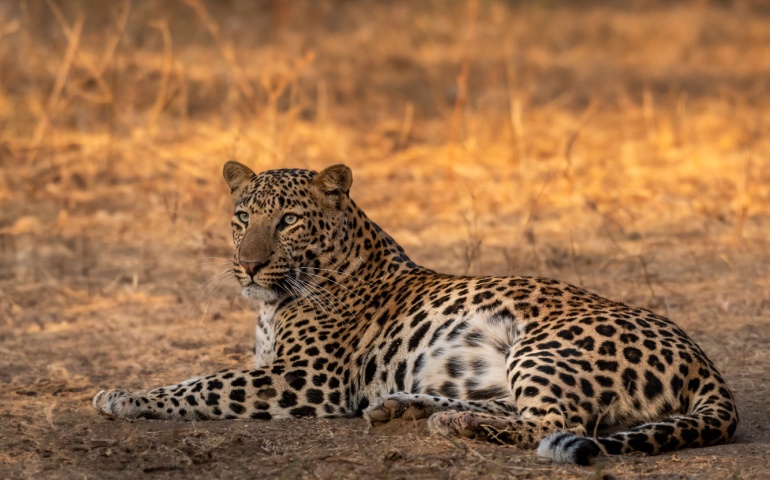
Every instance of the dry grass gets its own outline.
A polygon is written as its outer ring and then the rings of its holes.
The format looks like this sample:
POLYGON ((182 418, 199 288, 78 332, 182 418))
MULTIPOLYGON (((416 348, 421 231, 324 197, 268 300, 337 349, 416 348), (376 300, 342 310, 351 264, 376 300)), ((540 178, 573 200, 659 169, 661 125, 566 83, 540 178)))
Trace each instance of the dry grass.
POLYGON ((473 1, 427 2, 242 2, 127 0, 123 2, 19 0, 0 3, 0 376, 4 409, 0 416, 0 477, 128 477, 143 471, 161 476, 384 477, 434 478, 520 475, 535 478, 635 477, 766 478, 769 474, 770 285, 770 11, 761 1, 623 2, 612 7, 598 2, 473 1), (220 176, 221 164, 233 157, 259 170, 288 166, 319 168, 344 161, 354 169, 353 198, 420 262, 446 272, 549 275, 671 316, 702 344, 736 390, 743 421, 734 445, 652 458, 606 459, 596 470, 537 465, 529 452, 427 437, 422 426, 397 425, 391 431, 367 433, 360 421, 297 421, 287 425, 233 422, 181 425, 158 422, 108 422, 92 413, 87 400, 101 386, 149 387, 249 361, 254 319, 234 284, 203 283, 225 268, 216 263, 230 256, 229 199, 220 176))

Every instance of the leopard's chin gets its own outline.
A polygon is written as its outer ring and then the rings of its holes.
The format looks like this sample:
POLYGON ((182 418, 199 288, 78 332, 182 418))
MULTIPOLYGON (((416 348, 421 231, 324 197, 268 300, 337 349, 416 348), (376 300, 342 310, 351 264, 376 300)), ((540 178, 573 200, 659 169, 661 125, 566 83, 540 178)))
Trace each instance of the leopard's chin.
POLYGON ((241 294, 244 297, 267 303, 271 303, 275 302, 281 298, 280 294, 274 290, 263 287, 256 284, 250 284, 243 287, 241 294))

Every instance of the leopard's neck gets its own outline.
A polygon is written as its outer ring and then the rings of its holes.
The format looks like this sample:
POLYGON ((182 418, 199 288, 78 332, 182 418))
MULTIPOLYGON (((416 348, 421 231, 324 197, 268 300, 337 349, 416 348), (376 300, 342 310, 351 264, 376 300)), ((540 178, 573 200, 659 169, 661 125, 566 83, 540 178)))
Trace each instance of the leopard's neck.
POLYGON ((324 283, 334 284, 343 289, 356 290, 367 284, 386 282, 405 273, 426 270, 412 262, 403 249, 395 240, 367 216, 351 199, 345 214, 345 223, 339 234, 338 243, 342 248, 329 257, 329 262, 317 265, 317 275, 325 277, 324 283))

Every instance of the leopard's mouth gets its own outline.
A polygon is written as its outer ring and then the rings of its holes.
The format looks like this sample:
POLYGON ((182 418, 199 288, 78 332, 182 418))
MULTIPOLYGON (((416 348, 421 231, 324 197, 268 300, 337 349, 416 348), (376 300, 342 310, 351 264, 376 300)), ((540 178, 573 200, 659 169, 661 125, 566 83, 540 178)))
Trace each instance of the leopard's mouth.
POLYGON ((253 277, 249 277, 240 279, 242 289, 241 293, 243 297, 249 298, 268 303, 272 303, 285 297, 297 295, 293 287, 296 283, 296 272, 289 269, 284 272, 275 271, 267 272, 261 272, 253 277))
POLYGON ((249 298, 260 301, 270 303, 275 302, 283 296, 275 289, 264 287, 253 282, 252 282, 242 287, 241 295, 246 298, 249 298))

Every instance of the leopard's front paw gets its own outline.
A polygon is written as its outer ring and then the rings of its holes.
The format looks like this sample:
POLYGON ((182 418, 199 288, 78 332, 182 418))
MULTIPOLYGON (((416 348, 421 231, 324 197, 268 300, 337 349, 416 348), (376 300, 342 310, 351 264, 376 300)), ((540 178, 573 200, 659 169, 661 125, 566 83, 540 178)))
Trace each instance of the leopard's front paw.
POLYGON ((131 393, 123 390, 114 390, 108 391, 102 390, 95 395, 92 402, 94 407, 102 414, 112 417, 136 417, 140 415, 140 401, 134 397, 131 393))
POLYGON ((417 400, 410 400, 410 395, 401 393, 389 396, 381 402, 373 405, 364 412, 364 416, 371 426, 386 423, 397 418, 401 418, 409 420, 415 420, 429 417, 433 412, 432 408, 428 407, 417 400))

